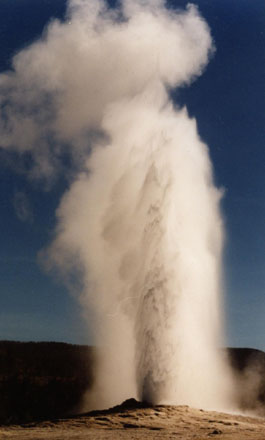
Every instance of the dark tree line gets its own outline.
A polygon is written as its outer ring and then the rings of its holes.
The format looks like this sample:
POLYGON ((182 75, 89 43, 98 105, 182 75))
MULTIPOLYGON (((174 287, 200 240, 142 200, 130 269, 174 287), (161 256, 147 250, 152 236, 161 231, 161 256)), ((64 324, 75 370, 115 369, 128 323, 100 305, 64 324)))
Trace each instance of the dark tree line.
POLYGON ((20 342, 0 341, 0 423, 22 423, 31 421, 65 416, 72 412, 77 412, 84 392, 92 385, 92 367, 93 349, 90 347, 51 342, 32 342, 24 343, 20 342))

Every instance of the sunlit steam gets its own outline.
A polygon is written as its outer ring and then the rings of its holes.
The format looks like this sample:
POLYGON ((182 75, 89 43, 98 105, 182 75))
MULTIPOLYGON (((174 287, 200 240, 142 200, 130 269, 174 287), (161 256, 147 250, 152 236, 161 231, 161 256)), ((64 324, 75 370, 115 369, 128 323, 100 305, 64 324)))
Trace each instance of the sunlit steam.
POLYGON ((95 343, 101 348, 94 391, 88 396, 90 407, 110 406, 132 396, 154 403, 188 404, 206 408, 227 408, 231 399, 229 371, 221 354, 222 336, 222 304, 220 300, 221 257, 223 240, 222 221, 219 210, 220 192, 214 185, 207 146, 198 137, 195 121, 189 118, 186 109, 177 108, 170 99, 169 90, 187 84, 202 72, 213 49, 208 27, 193 5, 182 11, 168 10, 162 0, 123 0, 118 9, 108 9, 105 3, 98 0, 73 0, 69 3, 67 20, 63 23, 55 21, 50 24, 43 38, 16 55, 13 62, 14 72, 0 76, 1 98, 3 103, 1 124, 2 147, 31 152, 36 160, 31 174, 51 177, 57 168, 62 151, 70 153, 77 175, 61 202, 57 212, 58 222, 56 237, 49 250, 49 258, 66 273, 76 269, 82 278, 81 302, 86 310, 94 311, 95 343))

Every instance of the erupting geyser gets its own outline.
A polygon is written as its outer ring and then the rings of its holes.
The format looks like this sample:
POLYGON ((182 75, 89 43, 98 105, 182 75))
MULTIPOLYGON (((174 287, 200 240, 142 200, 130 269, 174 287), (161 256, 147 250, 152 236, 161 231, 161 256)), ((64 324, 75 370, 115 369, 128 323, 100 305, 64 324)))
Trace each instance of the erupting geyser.
POLYGON ((73 158, 73 163, 79 171, 59 205, 57 235, 48 253, 54 262, 67 271, 75 267, 82 276, 82 304, 94 313, 95 341, 101 349, 94 392, 90 397, 91 406, 103 407, 119 403, 125 398, 135 396, 153 403, 187 404, 207 408, 228 408, 231 396, 230 376, 220 349, 222 341, 222 302, 220 298, 220 276, 223 235, 219 204, 221 193, 214 185, 207 147, 198 137, 195 121, 189 118, 186 109, 177 108, 170 98, 168 90, 187 84, 202 72, 212 48, 209 29, 195 7, 190 5, 186 11, 170 11, 162 0, 122 0, 118 9, 110 9, 100 0, 73 0, 69 2, 67 22, 54 21, 50 24, 43 39, 18 54, 14 59, 14 73, 2 75, 0 85, 10 92, 8 105, 1 123, 5 147, 32 150, 37 164, 32 173, 51 174, 64 146, 73 158))

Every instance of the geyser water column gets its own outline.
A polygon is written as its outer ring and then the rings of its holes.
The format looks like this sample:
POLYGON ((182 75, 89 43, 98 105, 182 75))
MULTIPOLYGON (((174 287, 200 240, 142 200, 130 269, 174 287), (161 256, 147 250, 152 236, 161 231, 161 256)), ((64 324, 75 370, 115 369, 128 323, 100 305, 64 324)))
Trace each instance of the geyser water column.
POLYGON ((57 170, 61 155, 65 150, 72 159, 71 184, 64 196, 57 211, 58 221, 55 238, 49 249, 49 257, 66 275, 77 268, 82 284, 81 301, 89 318, 93 314, 93 327, 99 354, 94 391, 89 396, 91 407, 110 406, 132 396, 154 403, 182 403, 209 408, 228 407, 230 382, 229 372, 219 350, 222 334, 222 312, 219 289, 222 245, 222 222, 219 210, 220 191, 214 186, 208 151, 198 136, 195 121, 190 119, 185 109, 179 109, 169 96, 170 89, 186 85, 202 72, 213 49, 209 29, 195 7, 190 5, 185 11, 168 10, 163 0, 121 0, 117 9, 111 9, 101 0, 70 0, 66 20, 51 22, 42 38, 17 54, 13 61, 13 71, 0 76, 0 98, 3 103, 0 125, 3 147, 33 154, 36 163, 31 176, 49 177, 57 170))
MULTIPOLYGON (((94 144, 83 171, 63 199, 58 211, 58 234, 52 249, 53 255, 64 264, 64 255, 77 255, 83 269, 84 279, 83 302, 96 316, 96 343, 103 348, 98 365, 94 394, 89 396, 92 407, 110 406, 134 395, 152 403, 181 403, 210 408, 226 407, 230 398, 228 371, 220 354, 221 314, 219 292, 222 243, 222 222, 219 210, 220 193, 214 186, 207 147, 199 140, 194 120, 189 119, 186 109, 178 109, 169 98, 168 89, 190 81, 206 64, 211 45, 211 39, 207 26, 193 6, 186 11, 177 13, 166 9, 164 2, 158 1, 137 2, 123 1, 117 18, 114 11, 102 10, 92 17, 85 8, 91 22, 87 39, 81 43, 88 45, 86 65, 82 74, 90 76, 87 100, 91 99, 91 89, 95 91, 95 112, 100 108, 99 128, 109 139, 101 144, 94 144)), ((76 19, 81 27, 83 18, 81 13, 76 19)), ((76 11, 87 7, 78 3, 76 11)), ((88 102, 89 109, 94 102, 88 102)))
MULTIPOLYGON (((128 318, 127 325, 132 334, 118 353, 117 367, 125 352, 132 349, 138 398, 153 403, 179 403, 208 408, 228 407, 229 385, 228 374, 220 352, 221 316, 219 292, 222 240, 222 223, 218 207, 221 194, 213 185, 211 168, 207 148, 198 138, 195 121, 189 119, 186 110, 173 109, 164 90, 158 85, 153 85, 132 100, 114 105, 105 120, 104 127, 113 141, 103 150, 90 159, 90 167, 98 170, 87 181, 88 186, 95 179, 103 185, 103 192, 108 187, 108 194, 98 199, 103 210, 97 218, 101 251, 100 261, 101 269, 100 291, 104 291, 104 303, 112 316, 102 315, 111 337, 108 343, 113 348, 120 339, 119 333, 112 339, 112 327, 119 324, 124 316, 128 318), (93 163, 96 158, 100 171, 93 163), (115 122, 121 124, 118 131, 115 122)), ((106 369, 113 354, 109 352, 106 361, 106 369)), ((115 377, 113 372, 110 381, 115 377)))

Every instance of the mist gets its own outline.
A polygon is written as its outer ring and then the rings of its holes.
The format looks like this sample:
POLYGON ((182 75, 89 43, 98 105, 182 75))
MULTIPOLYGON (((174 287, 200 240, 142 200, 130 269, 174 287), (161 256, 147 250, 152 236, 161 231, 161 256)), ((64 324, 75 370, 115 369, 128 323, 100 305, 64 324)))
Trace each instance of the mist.
POLYGON ((220 204, 222 193, 215 185, 208 149, 199 136, 195 121, 170 98, 170 90, 187 86, 201 74, 214 50, 209 28, 195 6, 191 5, 185 10, 169 10, 163 0, 123 0, 116 9, 110 9, 104 2, 97 0, 71 0, 65 21, 52 20, 40 39, 21 51, 14 57, 11 71, 0 75, 1 116, 0 121, 1 147, 19 154, 30 154, 34 161, 28 177, 52 180, 62 167, 64 153, 70 156, 70 184, 57 209, 57 226, 54 239, 46 251, 46 257, 51 265, 59 269, 66 282, 78 277, 79 295, 85 314, 93 317, 94 342, 99 351, 95 385, 87 397, 87 408, 101 408, 113 405, 133 396, 151 403, 187 404, 192 406, 213 409, 229 409, 233 399, 232 382, 226 360, 220 348, 223 344, 222 257, 224 235, 220 204))

